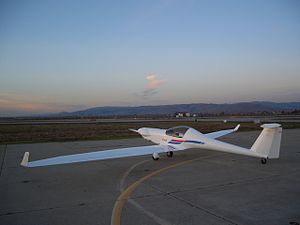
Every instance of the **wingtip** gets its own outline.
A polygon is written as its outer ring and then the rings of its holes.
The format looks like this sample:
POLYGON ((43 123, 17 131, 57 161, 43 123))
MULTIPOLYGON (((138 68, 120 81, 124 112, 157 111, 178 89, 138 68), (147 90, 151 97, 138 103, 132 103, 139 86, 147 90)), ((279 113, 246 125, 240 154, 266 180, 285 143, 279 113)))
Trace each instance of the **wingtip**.
POLYGON ((20 165, 24 167, 28 167, 29 153, 30 152, 25 152, 22 160, 20 164, 20 165))
POLYGON ((239 129, 240 125, 239 123, 234 129, 234 131, 237 131, 239 129))
POLYGON ((128 129, 131 131, 138 133, 138 130, 132 129, 128 129))

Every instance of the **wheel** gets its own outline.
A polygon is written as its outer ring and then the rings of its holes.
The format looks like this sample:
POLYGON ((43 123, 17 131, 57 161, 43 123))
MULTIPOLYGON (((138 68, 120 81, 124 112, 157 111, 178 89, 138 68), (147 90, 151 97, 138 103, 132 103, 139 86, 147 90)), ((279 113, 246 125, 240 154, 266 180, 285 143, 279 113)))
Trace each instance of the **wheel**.
POLYGON ((261 161, 262 164, 266 164, 267 163, 267 159, 266 158, 262 158, 261 161))
POLYGON ((168 157, 172 157, 173 155, 173 151, 168 151, 167 154, 168 157))
POLYGON ((156 161, 159 160, 159 156, 158 153, 153 153, 152 158, 152 159, 156 161))

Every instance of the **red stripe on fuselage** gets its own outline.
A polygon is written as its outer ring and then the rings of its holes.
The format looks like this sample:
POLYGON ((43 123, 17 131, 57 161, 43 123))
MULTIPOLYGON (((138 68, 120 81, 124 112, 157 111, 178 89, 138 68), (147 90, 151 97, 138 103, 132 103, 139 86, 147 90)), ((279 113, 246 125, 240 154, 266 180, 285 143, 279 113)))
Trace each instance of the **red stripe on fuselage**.
POLYGON ((169 142, 177 142, 181 143, 185 141, 183 140, 179 140, 173 139, 169 142))

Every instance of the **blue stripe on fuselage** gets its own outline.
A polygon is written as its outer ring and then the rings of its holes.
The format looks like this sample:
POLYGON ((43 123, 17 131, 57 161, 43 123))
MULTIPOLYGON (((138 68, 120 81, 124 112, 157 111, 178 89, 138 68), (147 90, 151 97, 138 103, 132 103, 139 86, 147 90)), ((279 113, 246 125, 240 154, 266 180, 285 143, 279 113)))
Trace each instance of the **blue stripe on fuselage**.
POLYGON ((167 142, 170 144, 181 144, 183 142, 167 142))
POLYGON ((204 144, 204 142, 191 140, 186 140, 183 142, 168 142, 168 144, 176 144, 187 143, 200 144, 204 144))
POLYGON ((189 143, 200 144, 204 144, 204 142, 191 140, 185 140, 185 142, 189 143))

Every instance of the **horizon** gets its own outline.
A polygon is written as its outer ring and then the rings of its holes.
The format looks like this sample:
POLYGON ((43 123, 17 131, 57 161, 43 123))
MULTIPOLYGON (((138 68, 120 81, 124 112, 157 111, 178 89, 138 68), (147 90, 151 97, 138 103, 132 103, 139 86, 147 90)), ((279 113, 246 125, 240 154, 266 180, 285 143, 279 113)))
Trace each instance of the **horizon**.
MULTIPOLYGON (((240 102, 224 103, 211 103, 213 102, 207 103, 202 102, 198 103, 179 103, 171 104, 151 105, 131 105, 133 106, 127 105, 120 106, 115 105, 107 106, 92 106, 87 108, 79 109, 81 110, 67 111, 50 112, 40 113, 26 113, 20 112, 22 113, 16 113, 16 114, 12 116, 8 114, 7 115, 3 114, 4 115, 0 114, 0 118, 19 117, 36 117, 53 115, 57 115, 61 113, 72 113, 77 112, 84 111, 97 108, 128 108, 149 107, 161 107, 165 106, 182 105, 195 105, 199 104, 212 105, 228 105, 239 104, 260 103, 264 103, 285 104, 291 104, 296 103, 300 104, 300 101, 281 102, 267 101, 262 100, 260 101, 244 101, 240 102)), ((298 108, 296 108, 292 110, 298 110, 298 108)))
POLYGON ((68 1, 46 1, 41 2, 31 1, 1 1, 0 9, 0 116, 10 116, 78 111, 96 107, 126 107, 182 104, 227 104, 257 101, 288 102, 300 102, 300 3, 293 0, 257 1, 203 1, 157 0, 149 2, 133 1, 128 2, 116 1, 73 1, 71 5, 68 1))
POLYGON ((277 104, 286 103, 300 103, 300 99, 299 101, 293 101, 279 102, 263 100, 256 100, 254 101, 242 101, 229 103, 229 102, 218 103, 208 102, 201 102, 183 103, 166 104, 162 104, 144 105, 111 105, 97 106, 93 106, 88 108, 82 109, 84 110, 92 108, 105 107, 140 107, 155 106, 159 106, 176 105, 183 105, 200 104, 232 104, 249 103, 261 103, 265 102, 272 103, 279 103, 277 104))

